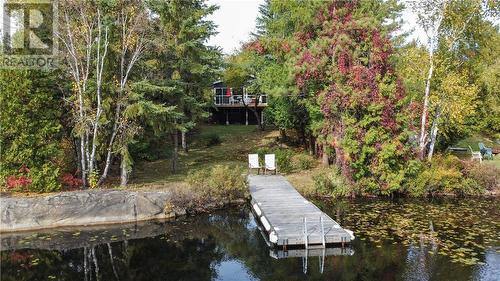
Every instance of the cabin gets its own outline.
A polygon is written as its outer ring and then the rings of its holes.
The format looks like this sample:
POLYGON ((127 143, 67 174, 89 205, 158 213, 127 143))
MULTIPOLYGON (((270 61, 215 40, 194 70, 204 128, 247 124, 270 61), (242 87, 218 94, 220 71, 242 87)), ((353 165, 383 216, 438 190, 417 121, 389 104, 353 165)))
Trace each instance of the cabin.
POLYGON ((267 106, 267 96, 264 94, 247 94, 247 87, 235 88, 226 86, 223 81, 215 81, 212 86, 214 107, 212 114, 212 122, 219 124, 234 124, 257 125, 259 124, 255 115, 254 110, 259 114, 260 119, 263 124, 264 120, 264 110, 267 106))

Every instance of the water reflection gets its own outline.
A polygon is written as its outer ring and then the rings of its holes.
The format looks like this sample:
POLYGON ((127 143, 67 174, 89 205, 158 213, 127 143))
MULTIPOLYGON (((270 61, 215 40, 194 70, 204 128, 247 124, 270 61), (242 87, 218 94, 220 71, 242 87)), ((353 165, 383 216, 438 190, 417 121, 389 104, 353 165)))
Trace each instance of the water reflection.
POLYGON ((1 280, 244 280, 485 280, 497 280, 500 275, 500 256, 498 200, 483 200, 468 202, 417 202, 413 201, 393 202, 378 200, 328 203, 319 202, 324 210, 347 227, 354 229, 357 237, 352 246, 353 255, 332 255, 309 252, 308 260, 301 257, 304 250, 282 252, 269 249, 247 208, 227 210, 208 215, 171 222, 158 222, 75 229, 70 228, 30 233, 6 234, 1 236, 1 280))

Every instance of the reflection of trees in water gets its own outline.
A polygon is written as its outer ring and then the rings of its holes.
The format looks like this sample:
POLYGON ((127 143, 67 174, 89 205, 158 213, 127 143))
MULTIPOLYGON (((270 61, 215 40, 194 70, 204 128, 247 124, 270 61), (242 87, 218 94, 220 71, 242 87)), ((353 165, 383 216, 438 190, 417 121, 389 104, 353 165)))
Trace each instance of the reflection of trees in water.
MULTIPOLYGON (((15 251, 9 250, 1 252, 1 260, 2 280, 50 280, 50 275, 57 280, 148 280, 210 280, 217 277, 216 271, 223 260, 237 259, 247 268, 250 275, 260 280, 438 280, 446 279, 455 280, 466 280, 475 274, 473 268, 451 263, 449 257, 435 254, 437 245, 425 243, 411 247, 404 246, 397 240, 379 243, 380 247, 375 243, 359 240, 355 240, 352 246, 356 253, 352 256, 331 256, 325 258, 324 273, 320 274, 318 257, 310 257, 308 261, 308 272, 305 276, 302 271, 302 259, 294 258, 277 260, 269 256, 269 250, 247 209, 238 210, 227 210, 215 213, 209 216, 191 217, 174 223, 139 225, 118 229, 108 228, 106 232, 101 228, 90 233, 82 230, 78 237, 71 239, 72 233, 52 236, 52 245, 47 244, 46 236, 42 235, 39 241, 31 241, 28 247, 39 247, 47 250, 20 249, 15 251), (89 242, 97 233, 101 234, 94 243, 89 242), (73 249, 62 249, 56 245, 61 244, 73 249), (138 239, 128 240, 129 235, 138 239), (147 237, 147 233, 154 237, 147 237)), ((348 204, 336 204, 330 214, 348 222, 343 216, 354 209, 360 213, 361 207, 348 204)), ((18 237, 10 244, 6 243, 1 245, 15 245, 27 239, 18 237)), ((19 246, 11 249, 23 248, 19 246)))
POLYGON ((49 280, 53 278, 59 280, 83 280, 87 281, 98 280, 164 280, 166 276, 170 280, 209 280, 216 275, 211 265, 220 261, 224 254, 217 249, 215 241, 212 237, 202 240, 188 239, 178 242, 168 242, 155 237, 141 240, 124 241, 65 251, 27 250, 19 250, 15 253, 28 256, 27 261, 11 259, 12 252, 5 251, 1 253, 2 257, 2 280, 49 280), (32 261, 38 260, 33 266, 32 261))
POLYGON ((235 216, 230 214, 212 218, 215 223, 206 228, 224 250, 227 256, 237 258, 248 268, 251 275, 261 280, 336 280, 340 278, 344 280, 384 280, 394 280, 397 273, 402 271, 405 263, 401 263, 405 256, 405 250, 399 246, 390 246, 386 249, 376 248, 356 241, 354 256, 331 256, 325 258, 324 273, 319 272, 320 259, 316 257, 309 257, 308 264, 309 269, 306 276, 302 271, 302 258, 281 259, 277 260, 269 256, 269 250, 259 231, 256 227, 248 227, 254 218, 248 216, 246 211, 245 215, 235 216))
POLYGON ((2 280, 84 280, 89 281, 96 280, 165 280, 211 280, 216 274, 212 265, 221 261, 224 255, 218 247, 213 237, 204 237, 200 239, 185 237, 184 239, 177 233, 171 233, 176 240, 168 241, 160 237, 101 244, 96 246, 57 251, 24 249, 15 251, 1 251, 1 258, 2 280))
POLYGON ((480 278, 478 273, 474 271, 474 267, 468 266, 460 266, 460 264, 456 264, 450 263, 449 257, 443 256, 438 254, 438 245, 434 240, 427 243, 422 239, 418 246, 409 246, 407 249, 407 254, 404 266, 404 270, 400 279, 405 280, 466 280, 470 279, 477 280, 490 280, 480 278), (479 276, 476 278, 468 278, 473 276, 479 276))
MULTIPOLYGON (((62 280, 97 280, 96 276, 103 280, 128 280, 155 280, 168 278, 168 280, 209 280, 215 277, 217 265, 224 259, 237 259, 243 263, 251 275, 260 280, 325 280, 333 279, 354 280, 358 279, 373 280, 383 279, 393 280, 404 271, 404 260, 407 254, 402 246, 394 245, 378 249, 356 240, 354 247, 357 252, 352 256, 326 257, 323 275, 319 269, 319 258, 310 256, 308 263, 308 275, 302 273, 302 260, 298 258, 276 260, 269 256, 269 250, 260 233, 253 223, 253 218, 248 216, 248 209, 214 214, 209 217, 188 219, 186 224, 179 222, 171 225, 168 232, 163 236, 111 243, 106 243, 92 247, 64 251, 59 264, 49 259, 44 263, 47 268, 74 265, 61 271, 62 280)), ((40 253, 57 255, 59 252, 40 251, 40 253)), ((45 275, 40 274, 38 278, 27 279, 36 280, 45 275)))

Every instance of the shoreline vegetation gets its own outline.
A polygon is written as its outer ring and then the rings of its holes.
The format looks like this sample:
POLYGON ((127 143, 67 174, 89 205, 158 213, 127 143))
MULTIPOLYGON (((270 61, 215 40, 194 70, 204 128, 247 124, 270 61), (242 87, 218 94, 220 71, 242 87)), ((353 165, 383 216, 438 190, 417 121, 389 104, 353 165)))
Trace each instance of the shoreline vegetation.
MULTIPOLYGON (((248 153, 259 153, 261 156, 266 153, 276 153, 279 171, 303 194, 310 198, 365 197, 387 197, 386 195, 357 192, 355 184, 342 177, 334 164, 324 168, 319 161, 293 141, 293 136, 288 136, 286 143, 280 138, 279 131, 271 128, 265 131, 258 130, 253 126, 234 125, 224 126, 203 125, 194 130, 189 152, 180 152, 179 157, 179 170, 173 174, 169 169, 170 159, 144 160, 138 163, 135 172, 130 179, 130 184, 126 187, 119 186, 118 179, 112 179, 107 184, 94 190, 123 190, 149 192, 160 191, 169 191, 177 195, 177 204, 193 207, 197 204, 201 206, 212 200, 231 200, 248 198, 245 181, 247 158, 248 153), (215 135, 217 142, 207 145, 215 135)), ((444 196, 449 197, 472 196, 500 196, 499 170, 500 159, 486 160, 481 164, 472 161, 463 155, 446 154, 437 156, 437 163, 428 167, 434 174, 426 176, 435 181, 424 181, 424 192, 420 191, 412 193, 408 190, 389 197, 429 197, 444 196), (467 186, 463 188, 454 186, 459 184, 465 170, 484 182, 482 186, 475 186, 476 189, 467 190, 467 186), (442 172, 443 176, 438 175, 442 172)), ((60 193, 39 193, 16 191, 2 188, 1 197, 36 197, 60 193)), ((72 188, 68 188, 64 191, 79 190, 72 188)), ((163 149, 169 150, 167 143, 163 149)), ((468 143, 473 141, 469 138, 468 143)))
MULTIPOLYGON (((288 137, 288 143, 281 141, 278 130, 270 129, 262 131, 252 126, 235 125, 225 126, 211 126, 207 125, 197 128, 188 153, 180 153, 179 160, 182 164, 176 173, 168 172, 169 159, 145 160, 137 164, 136 174, 132 174, 130 185, 125 188, 119 186, 118 179, 100 188, 83 190, 70 190, 58 192, 44 193, 1 192, 2 233, 58 227, 110 224, 149 220, 169 219, 185 215, 195 215, 247 203, 249 194, 246 179, 247 169, 245 169, 247 153, 276 153, 279 170, 296 189, 308 199, 326 202, 341 198, 372 197, 394 198, 394 197, 355 192, 356 185, 344 178, 332 167, 322 167, 320 162, 291 141, 292 136, 288 137), (140 198, 148 198, 146 204, 152 201, 154 205, 144 207, 137 214, 137 204, 144 201, 140 198), (26 226, 16 226, 16 221, 28 221, 26 226), (207 145, 207 139, 211 139, 217 136, 218 141, 207 145), (86 200, 78 199, 80 193, 85 196, 86 200), (37 222, 28 220, 37 216, 37 222), (59 203, 51 205, 54 200, 59 203), (235 155, 234 159, 227 155, 235 155), (121 208, 116 210, 115 204, 121 208), (58 200, 53 198, 67 198, 58 200)), ((395 197, 477 197, 482 198, 499 196, 498 175, 492 173, 488 188, 484 187, 468 193, 462 189, 451 189, 457 180, 451 181, 460 174, 447 171, 446 181, 439 178, 433 182, 435 189, 431 192, 413 194, 409 192, 395 195, 395 197), (444 182, 449 185, 438 186, 444 182)), ((444 157, 438 168, 434 167, 437 172, 444 168, 449 169, 470 162, 460 160, 455 156, 449 155, 444 157)), ((489 163, 484 163, 479 166, 481 176, 485 178, 484 167, 489 163)))
POLYGON ((419 1, 411 4, 394 1, 265 1, 259 8, 255 34, 234 53, 225 56, 219 47, 207 45, 208 39, 218 31, 209 17, 219 7, 203 0, 169 2, 133 0, 129 1, 98 1, 93 5, 79 1, 61 1, 57 21, 67 27, 59 30, 61 68, 49 71, 34 69, 0 70, 0 148, 0 189, 15 198, 32 195, 21 192, 53 193, 68 190, 115 189, 125 191, 167 189, 176 205, 186 209, 247 197, 245 174, 248 153, 275 154, 279 172, 289 177, 305 195, 336 198, 366 196, 401 197, 472 196, 497 195, 500 183, 499 73, 500 35, 497 23, 498 7, 480 1, 419 1), (233 103, 241 98, 246 115, 254 113, 257 126, 209 126, 210 122, 237 122, 215 102, 222 95, 233 103), (419 16, 417 23, 426 33, 428 42, 412 41, 402 30, 401 16, 406 7, 419 16), (214 89, 214 81, 218 81, 226 88, 214 89), (215 110, 225 116, 225 120, 215 118, 215 110))

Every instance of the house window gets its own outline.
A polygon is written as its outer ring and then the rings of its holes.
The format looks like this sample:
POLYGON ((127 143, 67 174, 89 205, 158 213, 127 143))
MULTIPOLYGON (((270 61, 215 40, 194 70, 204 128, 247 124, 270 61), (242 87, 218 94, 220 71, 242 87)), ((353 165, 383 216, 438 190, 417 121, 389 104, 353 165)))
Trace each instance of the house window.
POLYGON ((225 94, 225 88, 216 88, 216 94, 217 96, 221 96, 225 94))

